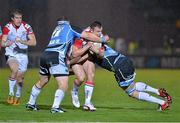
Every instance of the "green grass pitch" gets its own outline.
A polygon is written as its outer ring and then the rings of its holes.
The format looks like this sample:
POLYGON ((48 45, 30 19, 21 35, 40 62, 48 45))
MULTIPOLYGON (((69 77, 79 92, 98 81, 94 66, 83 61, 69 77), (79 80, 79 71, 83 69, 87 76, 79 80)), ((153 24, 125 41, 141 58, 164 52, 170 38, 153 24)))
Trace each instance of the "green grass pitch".
POLYGON ((162 87, 166 88, 173 98, 173 103, 169 109, 165 111, 161 112, 156 111, 157 105, 155 104, 145 102, 130 98, 119 88, 114 78, 113 73, 101 69, 97 69, 95 79, 95 86, 93 98, 93 103, 96 107, 98 111, 92 112, 86 112, 82 110, 82 106, 84 102, 84 86, 81 86, 79 94, 81 104, 81 108, 77 109, 72 106, 70 92, 74 76, 70 77, 69 84, 69 88, 62 103, 62 108, 66 110, 67 112, 63 114, 51 114, 50 109, 53 102, 55 92, 57 85, 52 76, 51 80, 45 88, 41 92, 38 98, 37 103, 41 109, 38 112, 26 111, 25 106, 29 98, 32 86, 38 79, 38 69, 29 69, 26 75, 25 79, 25 83, 22 94, 22 98, 21 105, 17 106, 13 106, 6 104, 6 100, 8 93, 8 84, 7 79, 9 75, 10 71, 7 69, 0 69, 0 121, 17 121, 15 122, 23 121, 27 121, 56 122, 60 121, 67 122, 83 122, 87 121, 92 122, 122 122, 139 121, 150 122, 157 121, 161 122, 180 121, 180 70, 174 70, 142 69, 138 69, 137 72, 136 81, 141 81, 145 82, 150 85, 157 88, 162 87))

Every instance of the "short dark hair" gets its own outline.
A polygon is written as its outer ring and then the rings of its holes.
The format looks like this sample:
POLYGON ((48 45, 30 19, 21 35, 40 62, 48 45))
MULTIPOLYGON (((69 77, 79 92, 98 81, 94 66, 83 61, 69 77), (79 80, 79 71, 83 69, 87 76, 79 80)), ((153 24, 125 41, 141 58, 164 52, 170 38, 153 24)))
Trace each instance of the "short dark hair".
POLYGON ((97 27, 101 28, 102 26, 101 22, 97 21, 94 21, 90 26, 91 29, 95 29, 93 28, 97 27))
POLYGON ((67 17, 65 16, 63 16, 59 18, 58 17, 57 21, 69 21, 67 17))
POLYGON ((18 9, 13 9, 10 13, 10 17, 13 18, 15 14, 23 15, 22 11, 18 9))

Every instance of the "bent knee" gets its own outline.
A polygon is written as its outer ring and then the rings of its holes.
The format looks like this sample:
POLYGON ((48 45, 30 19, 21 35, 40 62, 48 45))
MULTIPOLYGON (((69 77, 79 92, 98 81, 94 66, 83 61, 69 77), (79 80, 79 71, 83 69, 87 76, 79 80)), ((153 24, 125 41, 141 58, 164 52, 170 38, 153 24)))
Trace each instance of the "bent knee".
POLYGON ((137 98, 139 97, 139 92, 135 90, 133 92, 129 94, 130 97, 137 98))
POLYGON ((79 82, 80 85, 85 79, 85 75, 80 75, 82 76, 78 76, 77 78, 79 82))
POLYGON ((64 91, 65 93, 68 89, 68 84, 60 84, 62 85, 58 88, 64 91))

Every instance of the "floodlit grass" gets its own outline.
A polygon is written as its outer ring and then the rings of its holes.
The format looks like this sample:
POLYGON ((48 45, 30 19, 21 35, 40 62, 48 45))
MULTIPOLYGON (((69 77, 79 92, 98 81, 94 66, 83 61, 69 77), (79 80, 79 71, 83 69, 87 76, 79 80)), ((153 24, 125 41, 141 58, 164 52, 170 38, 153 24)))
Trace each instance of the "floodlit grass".
POLYGON ((6 100, 8 93, 8 84, 7 79, 9 75, 10 71, 7 69, 0 69, 0 121, 14 121, 18 122, 23 121, 42 121, 51 122, 55 121, 72 122, 76 122, 80 121, 83 122, 87 121, 94 122, 106 122, 136 121, 163 121, 169 122, 172 121, 180 121, 180 80, 180 70, 171 70, 141 69, 136 71, 137 73, 136 81, 141 81, 145 82, 150 85, 157 88, 162 87, 166 88, 173 98, 173 103, 169 110, 161 112, 156 111, 157 105, 155 104, 145 102, 136 100, 129 97, 119 88, 114 78, 113 73, 111 73, 102 69, 97 69, 96 73, 95 82, 95 86, 93 98, 93 103, 96 107, 98 111, 92 112, 86 112, 82 110, 82 108, 84 101, 84 85, 80 89, 79 96, 81 103, 80 109, 77 109, 72 106, 70 92, 73 82, 74 76, 70 77, 69 84, 69 88, 62 103, 62 108, 66 110, 67 112, 63 114, 51 114, 50 109, 53 102, 54 96, 55 91, 57 87, 57 84, 52 77, 50 82, 48 84, 42 91, 38 98, 37 103, 39 106, 40 110, 36 112, 26 111, 25 106, 29 98, 32 86, 38 79, 38 69, 29 69, 26 75, 25 79, 25 83, 22 94, 22 98, 21 105, 17 106, 12 106, 7 104, 6 100))

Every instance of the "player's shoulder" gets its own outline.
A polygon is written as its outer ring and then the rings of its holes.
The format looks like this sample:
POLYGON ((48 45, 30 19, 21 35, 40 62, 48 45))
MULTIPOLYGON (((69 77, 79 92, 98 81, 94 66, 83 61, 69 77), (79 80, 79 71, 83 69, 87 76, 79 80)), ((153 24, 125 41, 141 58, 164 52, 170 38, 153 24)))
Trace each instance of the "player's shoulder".
POLYGON ((22 25, 27 29, 31 28, 30 24, 26 23, 27 22, 22 21, 22 25))
POLYGON ((79 33, 82 33, 83 30, 81 30, 83 29, 79 27, 74 25, 70 25, 71 30, 79 33))
POLYGON ((6 28, 10 29, 11 25, 12 27, 12 22, 9 22, 3 27, 6 28))

